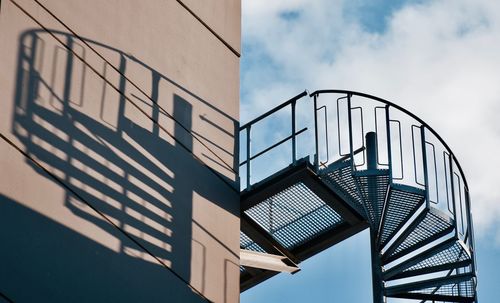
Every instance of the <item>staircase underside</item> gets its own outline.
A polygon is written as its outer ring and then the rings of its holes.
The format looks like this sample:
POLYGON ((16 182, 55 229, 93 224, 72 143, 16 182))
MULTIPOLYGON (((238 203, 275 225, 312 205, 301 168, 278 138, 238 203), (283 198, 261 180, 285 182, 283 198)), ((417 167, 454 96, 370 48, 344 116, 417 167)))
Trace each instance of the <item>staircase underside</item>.
MULTIPOLYGON (((290 264, 297 264, 335 244, 369 227, 367 220, 357 211, 323 183, 315 173, 311 164, 305 159, 282 170, 242 192, 241 201, 241 248, 266 253, 285 256, 290 264)), ((242 266, 240 270, 240 280, 241 292, 252 287, 277 274, 277 272, 242 266)))

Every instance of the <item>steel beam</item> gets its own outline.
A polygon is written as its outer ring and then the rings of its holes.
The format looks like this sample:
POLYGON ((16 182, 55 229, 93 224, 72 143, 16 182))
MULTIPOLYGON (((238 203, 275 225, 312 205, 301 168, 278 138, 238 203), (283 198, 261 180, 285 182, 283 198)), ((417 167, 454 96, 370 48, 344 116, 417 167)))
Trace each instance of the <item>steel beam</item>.
POLYGON ((286 256, 289 261, 289 265, 296 265, 300 262, 298 258, 294 255, 286 248, 274 239, 270 234, 254 221, 250 217, 243 212, 241 215, 241 230, 256 243, 264 249, 267 253, 286 256))
POLYGON ((274 271, 278 272, 282 272, 295 273, 301 269, 296 265, 290 266, 283 261, 287 259, 287 257, 281 255, 277 255, 264 253, 242 249, 240 249, 240 265, 242 266, 274 271))

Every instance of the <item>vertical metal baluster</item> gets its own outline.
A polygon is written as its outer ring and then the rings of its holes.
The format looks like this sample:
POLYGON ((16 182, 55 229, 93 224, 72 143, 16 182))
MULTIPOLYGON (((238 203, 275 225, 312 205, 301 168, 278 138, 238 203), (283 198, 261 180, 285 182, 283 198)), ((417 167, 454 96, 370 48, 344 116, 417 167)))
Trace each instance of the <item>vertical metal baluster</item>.
POLYGON ((318 173, 319 170, 319 141, 318 136, 319 138, 318 131, 317 111, 317 95, 316 93, 313 97, 314 107, 314 115, 315 135, 315 149, 314 162, 315 168, 318 173))
POLYGON ((472 257, 472 261, 473 261, 471 265, 472 272, 476 272, 476 267, 475 269, 476 264, 475 245, 474 237, 473 220, 470 205, 470 199, 469 192, 468 188, 464 187, 466 203, 468 219, 468 224, 469 242, 469 246, 472 257))
POLYGON ((450 172, 450 178, 451 182, 450 182, 453 211, 454 220, 455 226, 455 236, 458 240, 459 235, 458 232, 459 227, 458 224, 456 207, 455 190, 454 180, 453 165, 453 155, 450 151, 449 160, 450 172))
POLYGON ((352 163, 352 168, 354 171, 355 167, 354 155, 353 146, 352 125, 351 103, 351 94, 348 94, 347 96, 348 108, 348 116, 349 136, 349 140, 350 152, 352 163))
MULTIPOLYGON (((425 134, 425 128, 422 124, 421 129, 421 139, 422 149, 423 167, 424 177, 426 200, 426 208, 429 209, 430 205, 430 200, 428 176, 427 161, 426 143, 425 134)), ((400 160, 403 161, 403 159, 400 160)))
POLYGON ((295 118, 296 112, 295 113, 296 100, 295 100, 291 103, 292 123, 292 163, 294 164, 296 161, 296 122, 295 118))
POLYGON ((247 189, 249 189, 251 185, 250 178, 251 174, 250 155, 250 146, 251 142, 250 137, 251 125, 248 125, 246 128, 246 132, 247 136, 246 141, 246 161, 247 170, 246 174, 247 178, 247 189))
POLYGON ((386 105, 385 110, 386 122, 387 142, 388 161, 389 179, 389 183, 391 184, 393 183, 392 168, 392 149, 391 144, 392 144, 391 140, 390 123, 389 105, 386 105))

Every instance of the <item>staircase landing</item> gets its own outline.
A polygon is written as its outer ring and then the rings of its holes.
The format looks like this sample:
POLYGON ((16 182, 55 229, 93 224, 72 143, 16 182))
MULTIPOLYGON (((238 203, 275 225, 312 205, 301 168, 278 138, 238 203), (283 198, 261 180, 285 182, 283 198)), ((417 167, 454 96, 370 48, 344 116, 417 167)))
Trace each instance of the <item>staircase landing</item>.
MULTIPOLYGON (((369 227, 365 218, 321 181, 307 159, 303 159, 294 164, 282 170, 242 192, 241 199, 241 232, 246 241, 242 241, 242 249, 254 250, 287 257, 290 263, 297 264, 335 244, 369 227)), ((243 291, 273 276, 279 272, 242 267, 240 282, 243 291)))

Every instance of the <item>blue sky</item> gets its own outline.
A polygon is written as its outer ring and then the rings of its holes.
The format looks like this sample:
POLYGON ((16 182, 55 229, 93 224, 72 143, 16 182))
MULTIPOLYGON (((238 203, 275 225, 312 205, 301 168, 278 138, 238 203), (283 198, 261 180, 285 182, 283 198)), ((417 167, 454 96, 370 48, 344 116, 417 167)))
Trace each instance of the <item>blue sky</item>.
MULTIPOLYGON (((470 184, 475 225, 479 282, 479 298, 481 302, 500 302, 500 275, 494 271, 500 271, 500 192, 498 188, 496 172, 500 167, 500 124, 497 119, 500 108, 500 2, 487 0, 413 1, 351 0, 275 0, 271 1, 243 0, 243 46, 241 66, 241 121, 245 122, 305 89, 334 88, 356 90, 379 96, 395 102, 420 116, 438 131, 454 150, 464 168, 470 184)), ((295 275, 281 274, 242 294, 242 302, 371 302, 371 289, 368 235, 364 232, 331 248, 301 264, 302 271, 295 275)))

